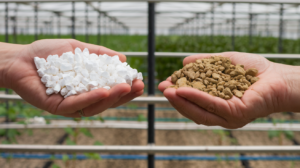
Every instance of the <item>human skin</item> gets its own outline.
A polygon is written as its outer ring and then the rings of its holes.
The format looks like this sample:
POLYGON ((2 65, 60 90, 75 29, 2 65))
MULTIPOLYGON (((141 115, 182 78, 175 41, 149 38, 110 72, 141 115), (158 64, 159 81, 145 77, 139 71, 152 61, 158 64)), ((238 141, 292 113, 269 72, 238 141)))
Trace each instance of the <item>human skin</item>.
POLYGON ((300 86, 300 67, 296 66, 292 66, 275 63, 269 61, 263 57, 258 55, 246 53, 232 52, 224 52, 226 53, 206 54, 202 54, 186 57, 183 62, 183 65, 194 62, 198 59, 201 59, 216 55, 230 58, 233 64, 241 64, 245 66, 245 69, 254 68, 258 69, 258 73, 259 81, 250 86, 241 99, 234 96, 230 99, 226 100, 210 95, 207 93, 191 88, 184 87, 179 89, 167 88, 168 86, 173 85, 170 78, 160 83, 158 89, 162 91, 171 104, 184 116, 194 121, 195 123, 210 126, 220 126, 231 129, 239 128, 258 118, 267 116, 273 113, 285 111, 300 111, 300 86))
POLYGON ((37 70, 34 63, 34 57, 47 58, 47 56, 56 54, 60 55, 65 52, 74 51, 78 46, 80 49, 89 48, 90 53, 101 54, 106 54, 110 56, 118 55, 122 62, 126 62, 126 56, 120 53, 111 50, 104 47, 81 42, 71 39, 55 39, 51 40, 40 40, 28 45, 20 45, 4 43, 0 43, 0 87, 3 87, 12 89, 26 101, 35 106, 56 115, 60 115, 68 117, 81 117, 77 111, 83 109, 84 114, 86 117, 98 114, 111 107, 116 107, 131 100, 143 94, 144 84, 141 80, 134 80, 131 87, 127 84, 119 84, 108 90, 101 88, 88 92, 79 95, 71 96, 65 99, 60 94, 46 95, 46 88, 37 73, 37 70))

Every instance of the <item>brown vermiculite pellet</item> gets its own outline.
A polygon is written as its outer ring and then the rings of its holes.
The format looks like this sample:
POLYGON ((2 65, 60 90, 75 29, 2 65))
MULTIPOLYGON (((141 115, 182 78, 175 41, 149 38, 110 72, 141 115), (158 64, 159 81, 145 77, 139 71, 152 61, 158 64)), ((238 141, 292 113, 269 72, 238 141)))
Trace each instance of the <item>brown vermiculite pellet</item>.
POLYGON ((219 97, 228 100, 234 96, 241 98, 246 90, 254 83, 260 79, 256 77, 258 70, 254 68, 251 68, 247 70, 244 70, 244 66, 239 64, 235 65, 231 64, 231 60, 229 58, 218 56, 213 56, 206 59, 197 59, 194 63, 190 63, 186 65, 181 69, 174 72, 171 76, 171 80, 174 85, 169 86, 172 88, 187 87, 191 87, 208 93, 211 95, 219 97))

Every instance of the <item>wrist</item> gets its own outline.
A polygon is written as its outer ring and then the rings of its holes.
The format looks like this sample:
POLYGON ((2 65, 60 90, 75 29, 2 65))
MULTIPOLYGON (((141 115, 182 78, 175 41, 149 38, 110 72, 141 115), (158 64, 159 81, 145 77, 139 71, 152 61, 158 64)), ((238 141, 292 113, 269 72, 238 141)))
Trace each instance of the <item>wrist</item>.
POLYGON ((8 71, 9 71, 10 67, 11 69, 14 62, 15 62, 20 54, 21 50, 26 46, 24 45, 13 44, 5 43, 1 43, 0 41, 0 87, 10 88, 8 71))
POLYGON ((283 79, 287 87, 286 92, 287 92, 285 96, 282 97, 283 100, 281 101, 283 108, 282 106, 282 111, 290 111, 295 112, 300 110, 300 105, 299 101, 300 99, 300 68, 299 66, 281 65, 279 65, 283 67, 277 69, 281 69, 280 76, 282 76, 283 79))

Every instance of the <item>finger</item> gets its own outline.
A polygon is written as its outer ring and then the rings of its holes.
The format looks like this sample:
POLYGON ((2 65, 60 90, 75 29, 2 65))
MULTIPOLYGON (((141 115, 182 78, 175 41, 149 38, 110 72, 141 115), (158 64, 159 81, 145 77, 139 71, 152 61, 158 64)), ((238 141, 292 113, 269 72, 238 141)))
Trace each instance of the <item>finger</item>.
POLYGON ((120 99, 119 101, 112 105, 113 108, 114 106, 114 108, 119 106, 135 98, 136 97, 141 96, 143 94, 144 90, 143 91, 144 87, 144 83, 140 80, 134 80, 131 88, 131 92, 125 96, 120 99))
MULTIPOLYGON (((232 114, 232 109, 235 107, 230 107, 227 101, 218 97, 215 97, 205 92, 192 88, 180 88, 176 90, 176 94, 181 97, 186 99, 191 102, 208 111, 224 118, 225 118, 231 114, 232 114)), ((234 96, 228 101, 234 102, 236 104, 240 104, 240 99, 239 99, 234 96)))
POLYGON ((197 124, 201 124, 209 126, 219 125, 224 126, 226 126, 227 122, 222 118, 205 110, 191 102, 177 95, 175 89, 169 89, 165 90, 164 94, 176 109, 181 113, 186 115, 197 124))
POLYGON ((120 53, 107 48, 102 46, 86 43, 71 39, 70 38, 70 42, 74 48, 74 49, 78 47, 83 50, 84 48, 88 48, 90 52, 90 53, 94 53, 98 55, 99 55, 102 54, 100 55, 106 54, 110 56, 113 56, 118 55, 121 61, 124 62, 126 61, 126 57, 125 55, 120 53))
POLYGON ((69 114, 74 113, 74 111, 80 110, 93 104, 100 101, 101 100, 107 98, 109 95, 109 91, 103 88, 102 88, 91 91, 74 96, 71 96, 63 100, 58 107, 56 111, 56 114, 69 114))
POLYGON ((128 94, 131 90, 130 86, 127 84, 118 84, 109 90, 109 96, 106 98, 85 108, 84 109, 85 117, 92 116, 104 111, 105 110, 111 107, 112 107, 112 105, 119 101, 122 97, 128 94))
MULTIPOLYGON (((173 100, 172 98, 169 99, 170 96, 171 98, 173 93, 174 96, 174 93, 176 94, 176 89, 172 88, 169 88, 167 89, 163 92, 165 96, 173 107, 177 106, 176 105, 176 104, 173 100), (170 92, 174 92, 172 93, 170 92)), ((180 113, 185 117, 195 122, 192 118, 192 117, 188 115, 185 111, 180 111, 182 112, 177 111, 180 113)))
POLYGON ((171 77, 168 77, 166 81, 161 82, 158 86, 158 89, 162 92, 164 92, 165 89, 171 85, 175 85, 171 82, 171 77))

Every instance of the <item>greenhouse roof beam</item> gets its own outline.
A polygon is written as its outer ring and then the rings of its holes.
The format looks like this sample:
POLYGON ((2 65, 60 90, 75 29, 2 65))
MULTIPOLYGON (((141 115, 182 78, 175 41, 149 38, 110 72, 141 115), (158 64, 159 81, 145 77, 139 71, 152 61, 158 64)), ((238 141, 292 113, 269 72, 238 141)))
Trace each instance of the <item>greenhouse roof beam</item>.
POLYGON ((93 3, 87 2, 86 2, 92 9, 100 13, 101 13, 105 14, 103 15, 107 17, 116 23, 120 25, 124 28, 126 29, 129 27, 127 26, 123 23, 124 22, 118 21, 119 20, 115 17, 110 16, 106 13, 108 12, 104 12, 99 9, 92 4, 93 3))
POLYGON ((216 3, 218 4, 213 4, 208 11, 204 11, 196 13, 196 16, 189 18, 188 18, 183 22, 179 23, 172 27, 170 28, 176 28, 185 24, 195 19, 199 18, 199 14, 205 14, 213 11, 215 8, 220 6, 224 4, 222 3, 216 3))

